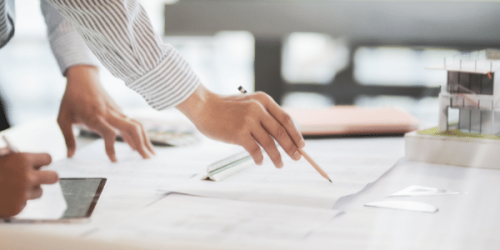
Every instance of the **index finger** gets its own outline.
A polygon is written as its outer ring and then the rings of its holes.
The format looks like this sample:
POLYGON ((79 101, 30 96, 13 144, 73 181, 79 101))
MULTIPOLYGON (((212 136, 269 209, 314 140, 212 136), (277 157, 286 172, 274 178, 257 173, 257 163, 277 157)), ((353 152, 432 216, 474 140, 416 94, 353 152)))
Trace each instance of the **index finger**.
POLYGON ((97 123, 92 125, 91 129, 95 130, 104 140, 105 146, 105 150, 109 158, 112 162, 117 162, 116 156, 115 154, 114 145, 116 138, 116 133, 114 127, 112 126, 104 120, 103 119, 99 119, 97 123))
POLYGON ((305 146, 305 142, 301 134, 298 130, 293 122, 293 121, 289 114, 286 113, 275 101, 270 98, 271 100, 268 102, 264 104, 266 108, 269 112, 286 130, 288 134, 294 142, 299 148, 303 148, 305 146))
POLYGON ((59 179, 59 177, 57 173, 53 171, 36 171, 35 176, 36 180, 35 181, 35 185, 46 184, 52 184, 56 183, 59 179))
POLYGON ((30 163, 35 169, 39 169, 40 167, 45 166, 50 164, 52 160, 50 155, 46 153, 27 153, 28 158, 30 163))

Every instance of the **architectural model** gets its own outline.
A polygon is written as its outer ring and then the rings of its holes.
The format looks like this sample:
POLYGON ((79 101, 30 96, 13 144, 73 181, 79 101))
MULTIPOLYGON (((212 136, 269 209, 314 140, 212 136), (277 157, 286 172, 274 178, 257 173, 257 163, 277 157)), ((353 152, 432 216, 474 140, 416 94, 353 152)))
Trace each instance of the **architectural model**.
POLYGON ((436 67, 432 69, 442 69, 447 71, 447 82, 446 86, 442 91, 439 96, 440 111, 439 116, 439 124, 438 128, 439 132, 450 131, 458 129, 463 132, 495 135, 500 134, 500 74, 496 74, 500 72, 500 51, 494 50, 485 50, 459 56, 444 59, 443 65, 436 67))
POLYGON ((447 82, 439 96, 439 123, 437 128, 415 131, 405 134, 405 155, 408 160, 439 164, 468 167, 500 169, 500 50, 484 50, 450 58, 444 59, 442 65, 430 69, 439 69, 447 71, 447 82))

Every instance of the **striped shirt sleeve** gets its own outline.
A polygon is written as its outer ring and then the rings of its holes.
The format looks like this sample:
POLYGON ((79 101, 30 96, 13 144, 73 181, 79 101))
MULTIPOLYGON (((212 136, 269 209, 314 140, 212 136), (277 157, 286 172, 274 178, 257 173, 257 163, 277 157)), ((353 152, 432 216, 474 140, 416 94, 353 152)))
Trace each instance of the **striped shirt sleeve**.
POLYGON ((199 79, 188 64, 171 45, 164 44, 160 37, 156 34, 146 13, 136 0, 46 0, 51 4, 66 18, 70 21, 83 38, 89 47, 104 65, 115 76, 125 81, 126 85, 143 96, 150 106, 158 110, 162 110, 180 104, 194 92, 200 83, 199 79))
POLYGON ((15 16, 14 1, 12 0, 0 0, 0 48, 1 48, 6 45, 13 36, 14 34, 14 24, 15 16))
POLYGON ((66 70, 75 65, 88 65, 97 66, 99 65, 99 61, 88 47, 80 35, 71 23, 67 19, 60 15, 60 13, 44 0, 41 0, 41 9, 47 25, 47 30, 50 46, 63 75, 65 75, 66 70))

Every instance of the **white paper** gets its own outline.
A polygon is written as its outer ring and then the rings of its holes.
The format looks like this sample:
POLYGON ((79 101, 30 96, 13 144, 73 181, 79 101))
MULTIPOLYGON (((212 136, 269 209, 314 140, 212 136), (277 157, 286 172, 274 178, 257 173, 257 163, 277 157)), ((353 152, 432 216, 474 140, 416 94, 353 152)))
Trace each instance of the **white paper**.
POLYGON ((175 184, 184 182, 202 173, 206 173, 206 169, 209 164, 219 160, 227 154, 241 151, 241 147, 222 143, 206 139, 195 145, 184 147, 155 147, 156 155, 149 159, 145 160, 137 152, 132 150, 126 143, 116 142, 114 146, 118 162, 114 163, 110 162, 105 152, 104 141, 100 139, 77 151, 74 157, 53 163, 46 169, 57 171, 60 177, 93 177, 108 178, 105 192, 130 194, 137 193, 155 193, 160 189, 164 190, 175 184))
POLYGON ((403 210, 421 212, 434 213, 438 211, 438 208, 432 205, 420 202, 410 201, 397 201, 391 200, 393 201, 383 201, 373 202, 365 204, 365 206, 370 207, 386 208, 391 209, 403 210))
POLYGON ((150 243, 165 243, 173 240, 192 241, 200 241, 206 244, 217 243, 228 243, 232 242, 241 244, 245 242, 260 243, 271 241, 280 244, 284 242, 299 241, 305 237, 315 229, 335 218, 340 211, 250 202, 214 199, 200 197, 171 194, 152 204, 136 214, 109 228, 97 232, 90 235, 91 238, 96 238, 122 242, 132 239, 140 239, 141 244, 150 243))
POLYGON ((200 180, 195 178, 166 190, 207 197, 252 201, 322 208, 332 208, 338 199, 344 196, 356 194, 369 184, 374 182, 395 165, 399 157, 378 155, 374 155, 367 152, 362 158, 357 154, 351 154, 332 152, 327 152, 322 144, 316 145, 309 141, 309 147, 305 149, 309 154, 331 178, 332 183, 325 179, 303 158, 297 162, 290 159, 286 154, 282 152, 285 165, 282 169, 276 169, 268 158, 262 166, 253 166, 226 179, 214 183, 200 180))
POLYGON ((42 185, 43 193, 42 197, 38 199, 28 201, 26 206, 21 213, 14 217, 14 219, 19 220, 56 220, 62 217, 67 208, 67 204, 64 198, 61 187, 59 181, 55 184, 49 185, 42 185))
MULTIPOLYGON (((66 158, 67 152, 65 141, 61 131, 58 125, 55 117, 50 117, 37 120, 16 126, 12 128, 2 131, 0 134, 2 136, 8 137, 9 140, 17 150, 21 152, 40 153, 46 153, 50 154, 53 162, 66 158)), ((5 144, 2 139, 0 141, 0 147, 5 144)))
POLYGON ((221 181, 213 182, 199 180, 205 174, 207 166, 228 156, 241 151, 241 147, 213 141, 207 139, 198 144, 187 147, 156 148, 157 155, 148 160, 143 160, 138 153, 131 150, 127 144, 116 142, 115 147, 118 163, 111 163, 105 154, 103 141, 99 140, 76 153, 72 159, 53 164, 49 169, 57 170, 61 177, 108 177, 107 192, 128 193, 142 192, 152 193, 162 189, 165 193, 177 192, 208 197, 230 199, 322 208, 332 208, 337 200, 343 196, 356 194, 369 184, 374 182, 395 165, 401 154, 386 154, 370 149, 375 144, 368 140, 358 140, 356 145, 349 145, 349 142, 340 141, 308 141, 305 150, 329 175, 333 183, 327 182, 305 159, 295 162, 282 152, 285 167, 277 170, 267 157, 262 166, 253 166, 221 181), (358 152, 351 152, 350 147, 367 149, 362 158, 358 152))
POLYGON ((405 197, 428 196, 449 195, 461 194, 465 194, 464 192, 448 190, 443 189, 439 189, 431 187, 427 187, 415 185, 413 185, 390 195, 388 196, 391 197, 405 197))

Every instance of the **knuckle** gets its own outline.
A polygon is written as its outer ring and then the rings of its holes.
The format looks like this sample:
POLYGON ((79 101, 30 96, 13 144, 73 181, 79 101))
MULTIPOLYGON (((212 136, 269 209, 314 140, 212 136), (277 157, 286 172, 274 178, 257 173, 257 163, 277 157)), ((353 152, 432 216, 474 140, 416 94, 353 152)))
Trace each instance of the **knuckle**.
POLYGON ((275 147, 275 143, 274 140, 270 139, 265 141, 264 141, 262 146, 266 148, 271 148, 275 147))
POLYGON ((92 105, 88 107, 87 106, 88 114, 93 114, 93 116, 100 117, 104 117, 105 115, 103 107, 100 105, 92 105))
POLYGON ((28 176, 27 174, 25 181, 26 179, 26 186, 36 185, 38 183, 36 183, 38 178, 37 178, 35 174, 29 174, 28 176))
POLYGON ((136 135, 137 137, 140 133, 141 135, 141 131, 142 129, 138 124, 134 123, 131 123, 129 129, 131 132, 132 133, 136 135))
POLYGON ((286 150, 285 148, 286 152, 288 152, 289 154, 293 154, 297 151, 297 147, 292 143, 286 150))
POLYGON ((262 106, 260 102, 256 100, 252 100, 249 104, 250 111, 254 112, 258 112, 262 110, 262 106))
POLYGON ((103 122, 102 121, 97 115, 95 116, 91 116, 86 119, 87 120, 86 125, 90 127, 95 127, 99 124, 103 122))
POLYGON ((132 120, 132 122, 142 130, 143 128, 144 130, 144 128, 141 122, 135 121, 137 120, 132 120))
POLYGON ((105 137, 107 139, 112 139, 116 138, 117 133, 114 130, 110 129, 105 129, 107 130, 103 131, 103 137, 105 137))
POLYGON ((255 93, 255 96, 261 100, 267 100, 265 101, 272 99, 269 95, 264 92, 260 91, 259 91, 255 93))
POLYGON ((276 134, 278 138, 282 138, 286 137, 287 133, 285 128, 281 126, 280 125, 276 133, 276 134))
POLYGON ((287 125, 292 125, 293 127, 293 123, 294 124, 292 119, 290 115, 286 113, 283 116, 283 123, 287 125))
POLYGON ((259 146, 255 145, 256 146, 251 147, 248 149, 249 153, 253 156, 259 156, 261 154, 261 150, 259 146))

